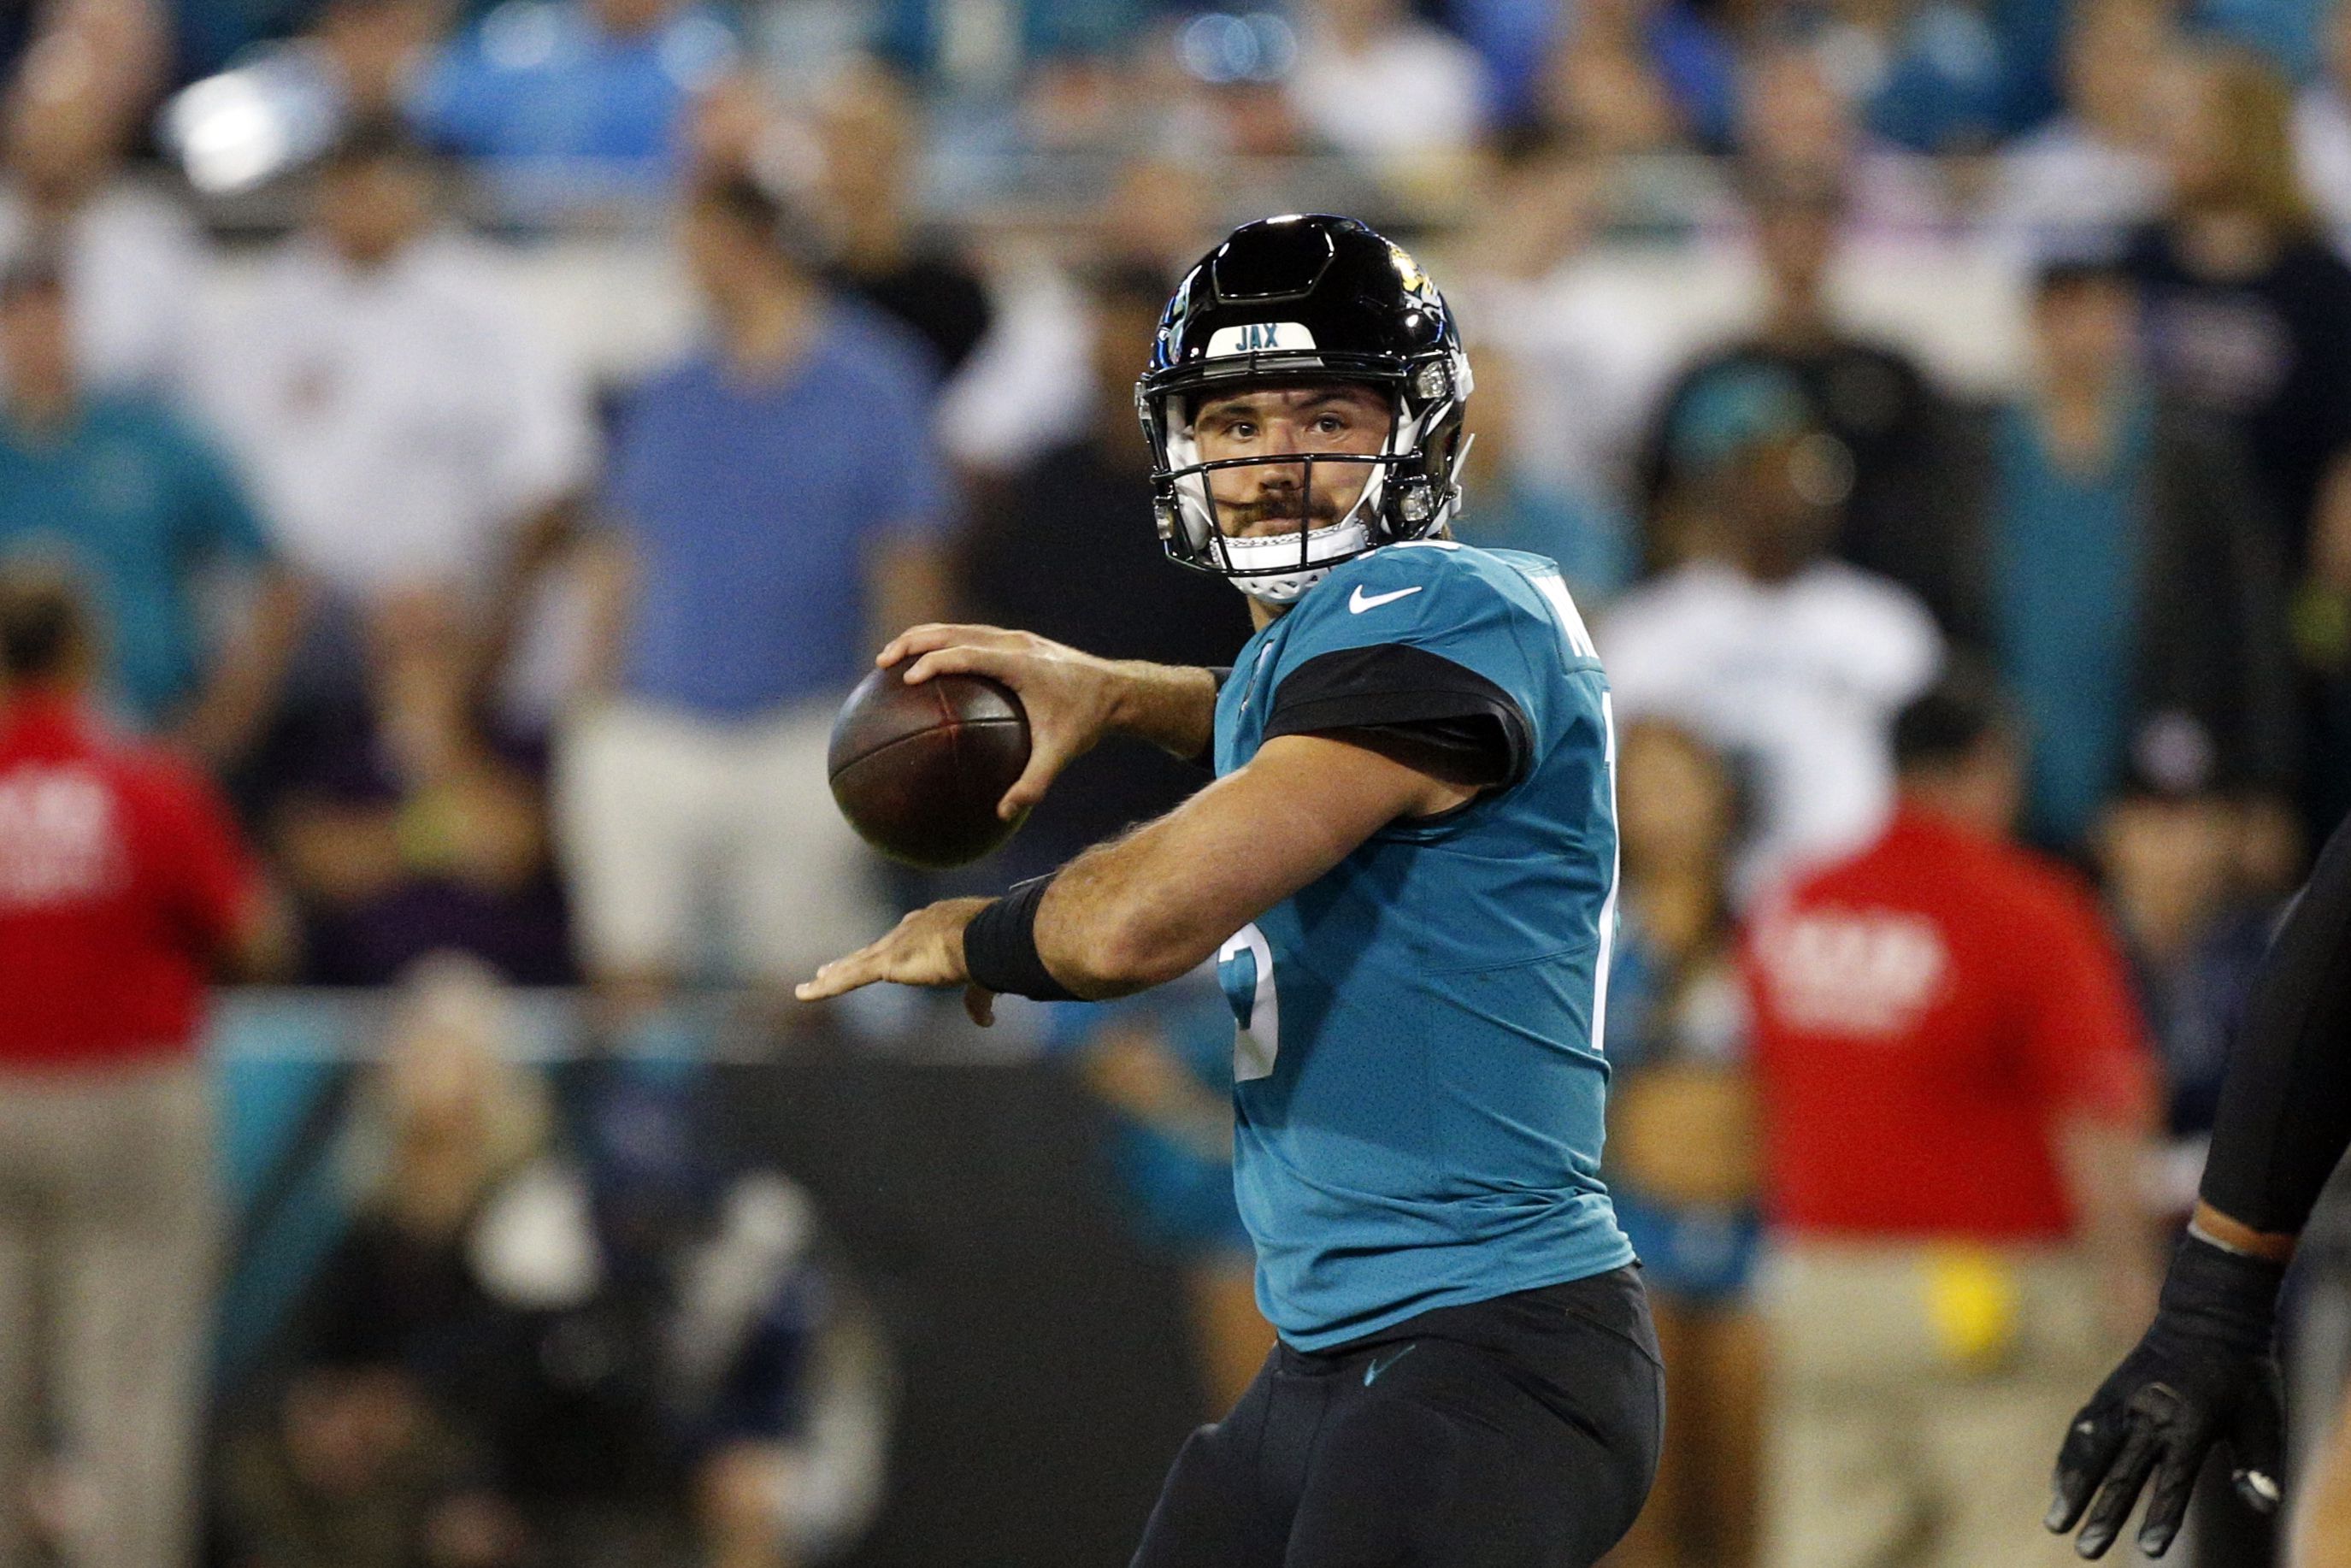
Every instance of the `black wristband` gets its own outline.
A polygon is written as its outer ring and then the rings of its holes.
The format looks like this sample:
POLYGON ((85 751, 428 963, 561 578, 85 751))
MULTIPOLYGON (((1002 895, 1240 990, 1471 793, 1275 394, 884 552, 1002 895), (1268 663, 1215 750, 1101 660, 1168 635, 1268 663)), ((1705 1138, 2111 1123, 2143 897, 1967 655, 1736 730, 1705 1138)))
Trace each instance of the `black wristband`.
POLYGON ((2273 1338, 2276 1302, 2285 1270, 2283 1264, 2230 1250, 2193 1234, 2182 1238, 2162 1285, 2158 1321, 2252 1354, 2267 1354, 2273 1338))
POLYGON ((1054 878, 1045 875, 1017 884, 1006 894, 985 905, 967 925, 964 936, 966 968, 972 983, 991 992, 1021 996, 1041 1001, 1082 1000, 1052 977, 1036 947, 1034 929, 1038 910, 1054 878))

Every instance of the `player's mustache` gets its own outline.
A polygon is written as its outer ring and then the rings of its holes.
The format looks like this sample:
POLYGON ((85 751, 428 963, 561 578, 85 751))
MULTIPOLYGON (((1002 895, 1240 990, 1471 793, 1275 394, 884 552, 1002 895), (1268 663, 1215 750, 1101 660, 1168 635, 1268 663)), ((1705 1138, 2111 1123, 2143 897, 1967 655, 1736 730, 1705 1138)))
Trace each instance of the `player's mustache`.
POLYGON ((1253 500, 1220 503, 1228 520, 1235 527, 1247 527, 1269 521, 1294 521, 1300 518, 1303 502, 1310 523, 1320 525, 1338 522, 1340 512, 1336 498, 1325 491, 1304 493, 1296 490, 1280 489, 1263 493, 1253 500))

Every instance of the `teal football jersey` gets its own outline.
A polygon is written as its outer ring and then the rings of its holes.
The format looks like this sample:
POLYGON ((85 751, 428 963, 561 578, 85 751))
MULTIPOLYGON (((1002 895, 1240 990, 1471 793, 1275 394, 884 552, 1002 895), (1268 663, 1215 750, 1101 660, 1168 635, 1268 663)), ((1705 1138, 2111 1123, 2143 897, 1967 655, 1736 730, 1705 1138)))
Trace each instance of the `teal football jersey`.
POLYGON ((1324 1349, 1430 1310, 1582 1278, 1632 1260, 1599 1175, 1607 1068, 1602 1048, 1616 883, 1613 726, 1605 681, 1591 641, 1553 563, 1538 557, 1431 541, 1386 547, 1341 565, 1246 645, 1217 703, 1215 762, 1219 776, 1246 766, 1270 735, 1482 715, 1510 733, 1513 779, 1443 817, 1395 822, 1229 939, 1218 956, 1218 973, 1236 1014, 1236 1190, 1257 1249, 1259 1306, 1290 1344, 1324 1349), (1431 697, 1427 671, 1458 692, 1431 697))

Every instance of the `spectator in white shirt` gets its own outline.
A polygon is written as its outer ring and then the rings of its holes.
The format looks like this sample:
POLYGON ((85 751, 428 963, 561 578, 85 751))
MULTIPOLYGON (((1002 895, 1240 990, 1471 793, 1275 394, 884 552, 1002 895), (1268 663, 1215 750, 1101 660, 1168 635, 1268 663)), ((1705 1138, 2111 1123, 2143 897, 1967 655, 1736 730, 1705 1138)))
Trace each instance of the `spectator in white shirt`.
POLYGON ((389 120, 355 127, 318 171, 312 222, 265 264, 257 285, 209 362, 208 407, 248 467, 285 555, 323 584, 349 622, 376 622, 393 608, 411 624, 419 601, 435 606, 447 624, 444 649, 480 664, 506 647, 515 617, 533 605, 532 570, 550 559, 591 468, 593 447, 585 384, 537 332, 507 287, 496 256, 438 224, 435 170, 428 156, 389 120))
POLYGON ((2326 73, 2302 90, 2294 113, 2294 131, 2297 164, 2305 193, 2333 236, 2337 250, 2351 258, 2351 0, 2336 0, 2327 30, 2326 73))
MULTIPOLYGON (((1069 374, 1067 367, 1090 361, 1095 327, 1081 282, 1062 267, 1025 258, 999 267, 994 280, 998 308, 991 328, 962 371, 943 387, 938 406, 939 438, 946 455, 962 471, 985 477, 1011 474, 1050 449, 1085 435, 1098 419, 1096 379, 1069 374)), ((1077 259, 1108 267, 1155 268, 1165 273, 1169 287, 1215 241, 1210 180, 1199 164, 1141 155, 1118 169, 1077 259)))
POLYGON ((437 225, 434 165, 394 123, 357 125, 319 168, 310 224, 265 263, 246 308, 207 363, 210 411, 247 465, 283 556, 322 586, 322 610, 288 686, 288 708, 256 779, 308 924, 306 949, 313 977, 366 984, 388 977, 419 952, 447 946, 475 953, 517 980, 559 981, 569 966, 528 746, 549 728, 564 687, 559 668, 534 692, 496 679, 561 641, 557 561, 592 457, 586 394, 502 285, 497 256, 437 225))
POLYGON ((0 139, 6 175, 0 183, 0 251, 15 252, 34 242, 55 247, 63 258, 74 314, 77 362, 89 385, 106 391, 179 392, 189 363, 188 327, 209 259, 188 215, 167 197, 123 181, 120 162, 140 107, 121 83, 93 63, 91 40, 63 32, 31 50, 7 97, 0 139))
POLYGON ((1794 378, 1770 366, 1728 366, 1683 402, 1668 436, 1674 476, 1665 501, 1684 563, 1623 598, 1597 629, 1620 722, 1651 715, 1677 723, 1721 753, 1740 777, 1753 810, 1733 879, 1743 901, 1767 892, 1791 872, 1867 842, 1882 825, 1894 793, 1888 728, 1895 715, 1935 679, 1943 660, 1942 639, 1925 606, 1906 589, 1826 555, 1853 470, 1849 453, 1813 420, 1794 378))
POLYGON ((1479 367, 1477 488, 1464 533, 1472 542, 1529 549, 1559 560, 1583 602, 1598 602, 1624 587, 1638 548, 1625 502, 1646 418, 1677 361, 1675 339, 1595 255, 1606 167, 1592 143, 1545 131, 1512 140, 1500 159, 1493 196, 1479 222, 1466 231, 1445 269, 1466 319, 1483 328, 1472 347, 1479 367))
POLYGON ((2117 235, 2155 215, 2163 204, 2167 182, 2155 146, 2151 84, 2175 39, 2160 9, 2130 0, 2090 0, 2073 19, 2064 58, 2064 112, 2004 152, 1985 215, 1993 234, 2028 256, 2069 252, 2114 242, 2117 235))
POLYGON ((1463 151, 1478 139, 1486 96, 1483 66, 1469 45, 1410 16, 1401 0, 1311 0, 1296 67, 1286 86, 1291 107, 1309 131, 1342 152, 1377 159, 1463 151))

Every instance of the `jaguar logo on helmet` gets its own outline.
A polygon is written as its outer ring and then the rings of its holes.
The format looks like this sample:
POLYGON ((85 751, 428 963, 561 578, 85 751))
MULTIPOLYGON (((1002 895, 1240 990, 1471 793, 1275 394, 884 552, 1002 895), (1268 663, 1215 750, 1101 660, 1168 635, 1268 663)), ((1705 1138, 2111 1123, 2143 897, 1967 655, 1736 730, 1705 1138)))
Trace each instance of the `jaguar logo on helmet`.
POLYGON ((1436 296, 1435 287, 1414 258, 1401 247, 1391 244, 1390 250, 1399 279, 1405 291, 1425 301, 1436 296))
POLYGON ((1405 252, 1357 219, 1321 214, 1278 216, 1238 228, 1187 273, 1164 315, 1150 366, 1137 383, 1137 408, 1154 458, 1155 521, 1169 556, 1184 565, 1226 576, 1249 595, 1269 603, 1290 603, 1343 560, 1386 544, 1426 537, 1447 526, 1461 507, 1460 465, 1468 445, 1460 428, 1472 379, 1457 328, 1440 293, 1405 252), (1191 429, 1193 413, 1207 393, 1302 379, 1351 381, 1380 388, 1395 412, 1389 434, 1378 455, 1302 453, 1203 462, 1191 429), (1359 498, 1337 522, 1271 537, 1229 538, 1217 525, 1217 503, 1208 485, 1209 469, 1260 463, 1306 464, 1309 486, 1316 462, 1369 467, 1359 498))

